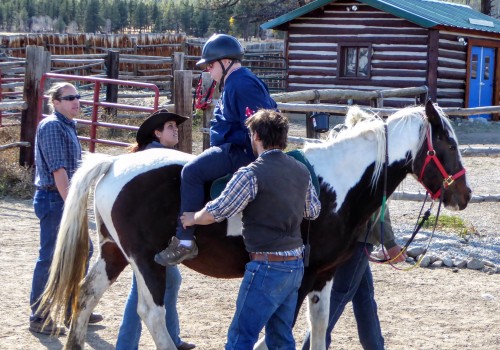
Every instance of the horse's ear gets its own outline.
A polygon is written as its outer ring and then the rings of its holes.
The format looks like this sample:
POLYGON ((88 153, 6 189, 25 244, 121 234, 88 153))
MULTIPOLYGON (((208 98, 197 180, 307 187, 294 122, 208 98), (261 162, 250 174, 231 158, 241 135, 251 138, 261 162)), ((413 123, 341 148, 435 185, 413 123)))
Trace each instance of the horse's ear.
POLYGON ((425 109, 426 115, 427 117, 429 122, 433 125, 437 126, 442 125, 441 121, 441 117, 439 113, 430 99, 426 102, 425 109))

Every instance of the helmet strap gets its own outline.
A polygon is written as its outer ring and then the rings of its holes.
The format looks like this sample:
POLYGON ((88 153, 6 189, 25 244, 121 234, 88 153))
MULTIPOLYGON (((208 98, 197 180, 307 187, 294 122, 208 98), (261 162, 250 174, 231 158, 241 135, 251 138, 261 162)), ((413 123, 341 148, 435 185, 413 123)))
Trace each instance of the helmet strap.
POLYGON ((227 69, 225 68, 223 62, 222 64, 222 60, 217 60, 217 61, 220 65, 223 73, 219 85, 219 92, 222 92, 222 90, 224 86, 224 81, 230 69, 233 65, 235 62, 235 60, 231 60, 231 62, 227 68, 227 69))

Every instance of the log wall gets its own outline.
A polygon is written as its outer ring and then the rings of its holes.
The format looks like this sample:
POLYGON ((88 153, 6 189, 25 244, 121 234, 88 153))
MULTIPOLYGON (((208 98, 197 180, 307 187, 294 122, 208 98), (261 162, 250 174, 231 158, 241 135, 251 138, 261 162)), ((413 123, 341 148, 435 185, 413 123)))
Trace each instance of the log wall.
MULTIPOLYGON (((369 91, 374 90, 411 87, 425 85, 429 86, 430 96, 444 107, 465 107, 467 74, 467 47, 458 42, 458 37, 468 38, 468 34, 475 38, 487 39, 498 43, 498 39, 487 33, 468 33, 463 30, 449 31, 423 28, 409 21, 355 1, 339 1, 325 6, 289 22, 286 41, 286 51, 289 67, 287 91, 295 91, 313 89, 356 89, 369 91), (339 45, 362 44, 371 45, 372 52, 370 77, 358 77, 340 78, 338 74, 339 64, 339 45)), ((392 107, 401 107, 416 102, 409 98, 385 99, 385 105, 392 107)), ((343 103, 347 101, 333 101, 343 103)))
MULTIPOLYGON (((333 3, 290 22, 287 41, 287 50, 289 70, 287 91, 334 88, 339 89, 358 89, 366 91, 426 85, 427 63, 427 30, 407 21, 360 3, 349 1, 342 1, 333 3), (372 44, 371 78, 364 77, 343 79, 338 76, 338 43, 351 43, 372 44), (354 3, 357 7, 356 11, 351 10, 354 3)), ((407 105, 416 102, 410 98, 384 99, 385 104, 389 106, 407 105)))

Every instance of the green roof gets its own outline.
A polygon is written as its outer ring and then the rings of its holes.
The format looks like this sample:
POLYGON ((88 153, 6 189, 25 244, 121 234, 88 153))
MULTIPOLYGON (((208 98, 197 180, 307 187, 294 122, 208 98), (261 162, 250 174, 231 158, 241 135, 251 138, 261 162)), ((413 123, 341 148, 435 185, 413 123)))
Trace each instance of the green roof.
MULTIPOLYGON (((500 33, 500 20, 494 18, 481 13, 467 6, 448 2, 433 0, 357 0, 358 3, 365 4, 398 17, 403 18, 420 26, 426 28, 431 28, 439 25, 464 29, 500 33)), ((336 2, 338 0, 316 0, 306 5, 261 25, 262 29, 273 29, 330 3, 336 2)))

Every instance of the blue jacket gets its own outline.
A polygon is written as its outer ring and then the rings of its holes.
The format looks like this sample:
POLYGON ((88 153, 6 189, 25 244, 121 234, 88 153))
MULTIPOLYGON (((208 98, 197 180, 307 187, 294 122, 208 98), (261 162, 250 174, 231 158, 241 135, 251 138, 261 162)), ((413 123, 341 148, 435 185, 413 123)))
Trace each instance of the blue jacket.
POLYGON ((211 121, 210 136, 210 142, 211 146, 219 146, 226 143, 236 144, 245 148, 250 155, 253 154, 247 128, 246 128, 247 108, 252 114, 260 109, 277 109, 276 102, 271 98, 266 84, 247 69, 242 67, 234 71, 227 77, 222 95, 214 111, 214 117, 211 121))

